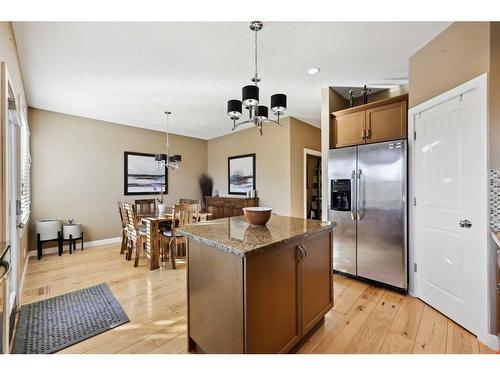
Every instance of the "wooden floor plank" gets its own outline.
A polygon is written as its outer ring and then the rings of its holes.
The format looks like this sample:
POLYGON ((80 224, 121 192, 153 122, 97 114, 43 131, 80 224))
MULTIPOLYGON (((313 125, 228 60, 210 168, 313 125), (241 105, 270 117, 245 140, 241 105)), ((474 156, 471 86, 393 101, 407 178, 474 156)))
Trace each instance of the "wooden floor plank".
POLYGON ((413 351, 414 341, 402 335, 389 331, 386 336, 380 349, 379 353, 384 354, 411 354, 413 351))
POLYGON ((420 324, 415 341, 414 353, 427 354, 439 354, 446 353, 447 327, 447 323, 448 319, 428 305, 425 305, 424 307, 420 324))
POLYGON ((390 328, 390 331, 396 334, 400 335, 413 341, 415 340, 420 323, 424 306, 424 303, 418 299, 414 298, 410 296, 406 296, 403 300, 399 309, 390 328))
POLYGON ((382 297, 384 293, 384 289, 378 287, 373 285, 369 285, 361 295, 360 297, 372 302, 376 303, 375 304, 379 302, 382 297))
MULTIPOLYGON (((133 267, 133 262, 127 261, 119 253, 119 245, 112 244, 78 251, 71 255, 65 252, 63 256, 46 255, 40 261, 30 258, 21 296, 21 303, 26 304, 102 283, 106 283, 129 317, 130 322, 65 349, 59 353, 187 353, 186 315, 186 261, 179 260, 177 269, 173 271, 167 263, 163 269, 149 271, 146 258, 142 259, 139 267, 133 267)), ((493 353, 490 349, 479 343, 475 337, 421 301, 410 296, 405 296, 340 275, 334 275, 334 308, 327 313, 323 321, 293 350, 297 353, 410 353, 493 353)))
POLYGON ((360 297, 352 306, 345 316, 337 312, 336 317, 338 321, 337 326, 320 340, 317 346, 313 349, 312 353, 344 353, 350 343, 359 331, 375 308, 376 304, 360 297))
POLYGON ((358 332, 348 347, 345 353, 378 353, 380 350, 386 336, 403 299, 402 295, 391 292, 385 292, 372 313, 362 328, 358 332))
POLYGON ((448 319, 447 330, 447 339, 446 352, 449 354, 479 354, 479 344, 475 336, 457 324, 449 320, 448 319))
POLYGON ((347 286, 340 294, 335 301, 334 305, 334 309, 339 313, 346 314, 352 306, 368 287, 368 284, 361 282, 357 280, 349 280, 349 284, 347 286))
POLYGON ((491 349, 482 343, 478 341, 479 348, 480 354, 496 354, 494 350, 491 349))

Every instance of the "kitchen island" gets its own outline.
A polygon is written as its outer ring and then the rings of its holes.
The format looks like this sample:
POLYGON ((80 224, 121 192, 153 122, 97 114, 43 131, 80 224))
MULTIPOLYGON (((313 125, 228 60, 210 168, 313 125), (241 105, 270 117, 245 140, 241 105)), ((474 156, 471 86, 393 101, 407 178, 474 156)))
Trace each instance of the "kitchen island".
POLYGON ((188 238, 187 264, 188 348, 190 352, 213 353, 287 353, 314 327, 333 306, 332 244, 334 223, 273 215, 265 227, 254 227, 247 224, 242 216, 215 220, 182 227, 179 231, 188 238))

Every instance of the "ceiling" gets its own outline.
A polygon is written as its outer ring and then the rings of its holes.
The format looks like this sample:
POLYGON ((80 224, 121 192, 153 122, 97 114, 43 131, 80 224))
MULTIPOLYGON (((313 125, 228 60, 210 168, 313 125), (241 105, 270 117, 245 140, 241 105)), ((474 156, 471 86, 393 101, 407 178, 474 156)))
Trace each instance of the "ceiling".
MULTIPOLYGON (((232 122, 226 117, 226 103, 228 99, 241 99, 241 87, 250 83, 253 72, 253 34, 246 23, 238 22, 143 23, 135 22, 14 22, 13 26, 29 105, 33 107, 149 129, 161 130, 165 128, 165 110, 172 110, 170 132, 206 139, 212 138, 231 132, 232 122)), ((441 22, 330 22, 268 22, 259 33, 259 66, 261 102, 269 106, 270 94, 285 93, 288 98, 288 114, 317 126, 320 122, 321 88, 328 86, 360 87, 364 85, 401 83, 408 74, 408 58, 450 24, 441 22), (305 71, 311 67, 320 67, 320 73, 309 77, 305 71)))

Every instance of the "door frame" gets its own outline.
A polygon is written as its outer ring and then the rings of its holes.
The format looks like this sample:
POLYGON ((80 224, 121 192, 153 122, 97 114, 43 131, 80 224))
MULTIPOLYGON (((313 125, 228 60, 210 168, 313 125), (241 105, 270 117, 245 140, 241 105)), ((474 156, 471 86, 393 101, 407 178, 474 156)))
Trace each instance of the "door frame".
POLYGON ((19 246, 20 240, 17 210, 18 193, 19 189, 18 182, 20 170, 20 160, 19 156, 20 134, 21 123, 19 109, 19 99, 16 99, 14 92, 12 90, 10 98, 14 103, 14 110, 9 107, 9 120, 6 139, 7 143, 7 160, 8 164, 7 175, 8 192, 7 201, 8 216, 7 220, 10 249, 11 280, 10 285, 14 290, 11 294, 11 298, 10 303, 11 313, 17 311, 20 291, 19 285, 20 277, 20 255, 19 246), (10 113, 13 114, 11 119, 10 113))
MULTIPOLYGON (((303 159, 303 217, 307 219, 307 193, 306 195, 307 187, 307 155, 311 155, 319 157, 322 161, 322 152, 306 148, 304 148, 303 159)), ((321 197, 323 201, 323 199, 325 198, 321 197)))
POLYGON ((415 227, 416 220, 415 197, 415 120, 421 113, 433 108, 445 102, 453 99, 471 91, 477 90, 480 96, 481 107, 481 111, 484 111, 483 121, 478 122, 485 137, 485 156, 486 163, 484 170, 483 177, 486 189, 484 193, 485 199, 481 204, 486 222, 486 226, 484 229, 484 238, 482 243, 479 247, 484 249, 480 261, 483 272, 480 273, 481 277, 481 283, 484 287, 481 299, 484 306, 482 321, 478 334, 478 339, 489 346, 493 345, 489 332, 490 306, 488 282, 489 276, 488 256, 491 246, 488 240, 490 236, 488 227, 489 191, 489 185, 488 181, 489 175, 488 136, 488 96, 487 87, 488 87, 487 72, 477 77, 410 109, 408 115, 408 157, 409 197, 411 200, 409 206, 409 216, 410 220, 409 231, 409 293, 418 298, 422 295, 418 287, 419 283, 418 274, 415 270, 415 264, 423 264, 419 259, 419 255, 416 248, 415 227))

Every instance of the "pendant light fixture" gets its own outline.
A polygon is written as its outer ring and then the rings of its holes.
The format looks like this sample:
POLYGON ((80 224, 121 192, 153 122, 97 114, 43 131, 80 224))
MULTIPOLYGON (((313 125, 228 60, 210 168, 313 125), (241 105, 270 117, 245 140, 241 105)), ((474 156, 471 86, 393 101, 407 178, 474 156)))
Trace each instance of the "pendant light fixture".
POLYGON ((166 154, 155 154, 155 160, 157 163, 159 169, 166 168, 177 170, 179 169, 179 164, 181 161, 181 155, 178 154, 170 156, 169 149, 169 117, 172 112, 166 111, 165 113, 167 117, 166 126, 166 154))
POLYGON ((262 124, 270 122, 280 125, 279 120, 286 110, 287 98, 285 94, 275 94, 271 96, 271 110, 276 117, 277 115, 277 121, 268 118, 268 114, 269 110, 267 106, 259 105, 259 89, 258 84, 261 80, 258 75, 257 34, 263 27, 263 23, 259 21, 251 21, 250 28, 255 34, 255 75, 251 80, 253 84, 242 87, 242 100, 232 99, 227 102, 227 114, 233 122, 233 131, 242 124, 252 124, 258 128, 262 136, 263 133, 262 124), (249 119, 239 123, 235 122, 241 118, 243 105, 249 112, 249 119))

